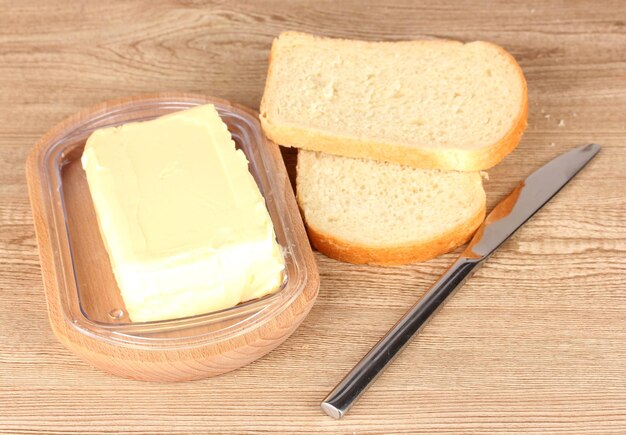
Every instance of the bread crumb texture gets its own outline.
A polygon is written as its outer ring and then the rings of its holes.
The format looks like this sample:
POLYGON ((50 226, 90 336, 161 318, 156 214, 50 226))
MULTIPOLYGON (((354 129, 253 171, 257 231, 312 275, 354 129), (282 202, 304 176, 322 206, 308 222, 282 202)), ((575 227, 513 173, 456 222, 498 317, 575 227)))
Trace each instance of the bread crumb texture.
MULTIPOLYGON (((308 226, 316 232, 327 236, 342 244, 367 249, 393 249, 411 247, 426 247, 434 241, 449 238, 452 242, 445 247, 444 251, 452 249, 470 237, 484 216, 485 198, 481 175, 477 172, 464 172, 414 168, 393 163, 382 163, 367 159, 356 159, 300 150, 298 155, 297 178, 298 200, 308 226)), ((377 263, 385 263, 384 258, 377 263)), ((442 252, 433 252, 433 256, 442 252)))
MULTIPOLYGON (((402 148, 405 155, 412 151, 437 153, 445 151, 458 160, 468 153, 483 149, 487 152, 494 152, 488 147, 501 141, 518 128, 520 137, 526 122, 527 100, 525 80, 517 63, 505 50, 491 43, 478 41, 464 44, 456 41, 438 40, 395 42, 371 42, 324 38, 288 31, 275 40, 261 111, 265 125, 299 129, 309 132, 310 139, 303 137, 302 143, 278 131, 269 132, 270 137, 285 145, 314 149, 307 139, 314 141, 316 135, 365 143, 391 144, 402 148)), ((385 147, 369 151, 372 158, 385 160, 385 147)), ((345 145, 337 143, 335 148, 317 150, 343 155, 345 145)), ((369 156, 347 150, 353 156, 369 156)), ((510 147, 517 146, 518 137, 510 147)))

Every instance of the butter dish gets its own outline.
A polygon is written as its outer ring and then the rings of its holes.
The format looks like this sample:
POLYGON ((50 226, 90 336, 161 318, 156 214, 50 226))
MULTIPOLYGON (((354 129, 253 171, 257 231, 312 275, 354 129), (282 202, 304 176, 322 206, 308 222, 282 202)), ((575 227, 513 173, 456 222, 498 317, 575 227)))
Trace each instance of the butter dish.
POLYGON ((149 381, 177 381, 204 378, 232 370, 254 361, 282 343, 300 324, 314 303, 319 287, 319 275, 278 146, 265 138, 261 131, 257 114, 252 110, 221 100, 192 94, 162 93, 107 102, 81 112, 65 120, 48 132, 35 146, 28 157, 26 171, 39 248, 44 286, 52 329, 62 343, 92 365, 116 375, 149 381), (249 163, 249 168, 265 200, 286 265, 283 284, 276 293, 216 312, 163 321, 133 322, 128 318, 99 230, 87 182, 80 161, 86 139, 96 129, 155 118, 165 114, 209 103, 214 105, 231 133, 237 147, 243 151, 249 163))

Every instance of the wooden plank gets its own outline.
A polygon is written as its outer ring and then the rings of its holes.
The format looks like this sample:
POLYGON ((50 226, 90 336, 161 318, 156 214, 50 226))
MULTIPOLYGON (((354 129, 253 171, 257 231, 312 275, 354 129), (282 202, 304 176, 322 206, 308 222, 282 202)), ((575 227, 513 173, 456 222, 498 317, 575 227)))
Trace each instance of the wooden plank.
MULTIPOLYGON (((145 0, 82 3, 5 0, 0 10, 0 339, 0 433, 149 432, 153 433, 262 432, 510 432, 533 431, 596 433, 626 432, 626 194, 626 6, 619 0, 604 1, 454 2, 449 0, 421 2, 293 1, 246 2, 145 0), (207 380, 173 384, 154 384, 116 378, 93 369, 65 349, 54 337, 48 323, 35 238, 24 173, 25 156, 38 137, 68 115, 103 100, 148 92, 173 90, 199 92, 257 108, 262 92, 271 40, 279 31, 290 29, 371 40, 393 40, 434 36, 465 40, 484 39, 503 45, 517 58, 529 82, 529 127, 518 149, 488 173, 488 207, 494 206, 523 176, 569 147, 595 140, 605 146, 601 153, 567 188, 512 239, 464 287, 341 422, 332 421, 317 408, 321 399, 454 259, 452 253, 422 264, 391 268, 345 265, 316 254, 322 280, 320 295, 310 315, 292 337, 265 358, 234 372, 207 380)), ((293 151, 283 153, 293 174, 293 151)))

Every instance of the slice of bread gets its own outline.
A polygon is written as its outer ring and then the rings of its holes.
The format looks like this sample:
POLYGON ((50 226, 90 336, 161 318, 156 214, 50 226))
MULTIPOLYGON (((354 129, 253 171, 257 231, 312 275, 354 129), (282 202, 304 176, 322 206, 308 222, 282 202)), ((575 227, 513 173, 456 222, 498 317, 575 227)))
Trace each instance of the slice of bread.
POLYGON ((297 166, 297 197, 312 243, 319 251, 332 258, 348 262, 386 265, 407 263, 429 259, 452 250, 469 239, 484 219, 486 202, 481 175, 477 172, 464 172, 414 168, 398 164, 336 156, 323 153, 299 150, 297 166))
POLYGON ((278 144, 351 157, 362 157, 419 167, 466 171, 477 171, 493 167, 517 146, 527 122, 527 87, 522 71, 512 56, 499 46, 486 42, 463 43, 449 40, 431 40, 396 42, 371 42, 324 38, 297 32, 287 32, 281 34, 273 43, 260 117, 265 133, 278 144))

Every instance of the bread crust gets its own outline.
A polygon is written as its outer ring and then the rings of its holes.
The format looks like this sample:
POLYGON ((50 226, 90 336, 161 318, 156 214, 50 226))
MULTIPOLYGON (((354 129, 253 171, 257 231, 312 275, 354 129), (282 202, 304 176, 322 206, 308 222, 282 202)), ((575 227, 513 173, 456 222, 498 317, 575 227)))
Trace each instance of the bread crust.
POLYGON ((274 123, 267 115, 267 104, 268 86, 273 73, 273 61, 276 57, 276 42, 272 46, 269 58, 268 73, 260 109, 260 120, 265 134, 273 141, 283 146, 300 148, 355 158, 366 158, 397 163, 420 168, 466 171, 474 171, 487 170, 497 164, 517 147, 527 126, 528 110, 528 97, 527 84, 521 68, 510 53, 496 44, 485 42, 499 50, 515 67, 522 85, 522 99, 517 117, 508 131, 503 137, 494 143, 477 149, 438 149, 425 147, 421 148, 410 147, 402 144, 382 142, 359 138, 337 135, 324 131, 300 127, 295 125, 274 123))
POLYGON ((329 257, 340 261, 357 264, 383 265, 381 266, 399 265, 428 260, 453 250, 469 240, 484 220, 486 211, 484 202, 481 209, 470 219, 436 238, 416 244, 411 244, 387 247, 364 246, 345 241, 330 234, 321 232, 305 222, 308 234, 312 244, 318 251, 329 257))

